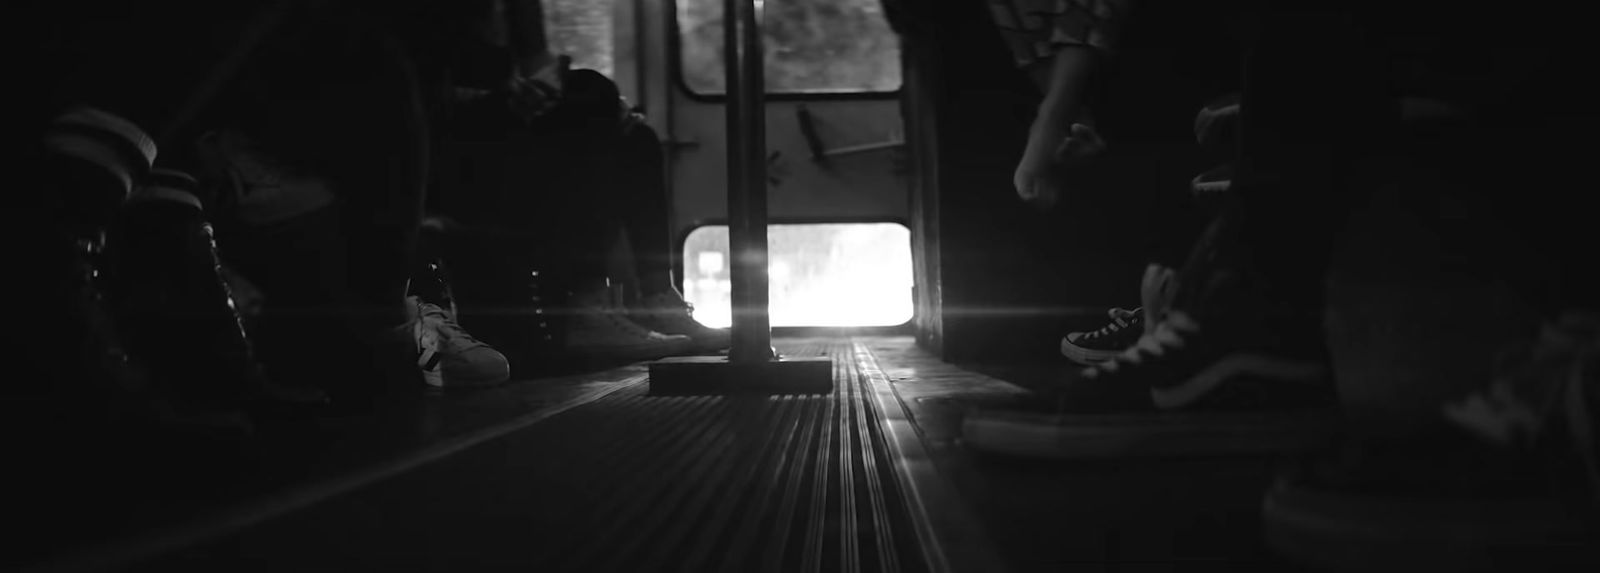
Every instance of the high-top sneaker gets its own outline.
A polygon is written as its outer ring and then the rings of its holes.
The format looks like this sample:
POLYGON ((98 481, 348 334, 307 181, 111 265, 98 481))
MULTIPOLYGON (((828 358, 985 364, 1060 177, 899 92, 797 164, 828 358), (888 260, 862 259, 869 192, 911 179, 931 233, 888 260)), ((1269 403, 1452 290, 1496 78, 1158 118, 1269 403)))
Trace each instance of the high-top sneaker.
POLYGON ((115 288, 112 300, 132 351, 149 365, 181 402, 210 407, 244 407, 256 402, 302 402, 311 407, 324 400, 320 393, 281 388, 267 381, 244 332, 227 283, 223 280, 210 226, 205 219, 197 181, 180 171, 155 169, 145 184, 132 194, 108 240, 108 252, 115 288))
POLYGON ((1267 545, 1288 559, 1326 571, 1472 571, 1593 570, 1600 565, 1600 425, 1600 314, 1569 311, 1528 340, 1518 340, 1501 349, 1493 374, 1466 395, 1446 401, 1437 412, 1415 411, 1417 418, 1449 420, 1450 425, 1408 435, 1369 435, 1305 458, 1285 471, 1263 502, 1263 532, 1267 545))
POLYGON ((1068 333, 1061 341, 1060 350, 1063 356, 1079 364, 1088 365, 1112 359, 1135 343, 1144 332, 1144 320, 1143 309, 1133 309, 1113 308, 1108 311, 1109 323, 1096 330, 1075 332, 1068 333))
POLYGON ((1231 93, 1211 101, 1198 112, 1194 126, 1194 132, 1199 143, 1204 146, 1220 150, 1230 150, 1236 145, 1240 112, 1241 93, 1231 93))
POLYGON ((695 350, 701 352, 711 352, 726 349, 731 345, 731 335, 729 329, 707 327, 693 319, 693 306, 682 298, 677 292, 669 291, 644 297, 630 309, 629 317, 640 325, 660 333, 689 336, 693 341, 695 350))
POLYGON ((1191 182, 1191 192, 1196 198, 1215 200, 1218 195, 1226 193, 1231 189, 1233 178, 1233 164, 1224 164, 1207 171, 1195 177, 1191 182))
POLYGON ((1335 429, 1333 389, 1318 321, 1277 303, 1235 249, 1225 219, 1214 222, 1179 277, 1176 300, 1159 324, 1114 358, 1088 368, 1022 405, 984 410, 968 416, 963 426, 967 443, 981 449, 1026 456, 1175 455, 1278 452, 1319 446, 1328 440, 1335 429))
POLYGON ((576 293, 570 299, 571 312, 566 318, 566 343, 568 350, 581 356, 598 359, 635 361, 653 359, 682 354, 692 350, 695 342, 688 336, 677 334, 666 334, 649 329, 629 319, 626 310, 615 305, 609 289, 599 288, 576 293))
POLYGON ((492 386, 506 382, 510 376, 510 364, 504 355, 492 347, 475 339, 457 324, 452 314, 439 306, 412 295, 408 300, 413 310, 413 320, 409 326, 417 347, 417 364, 429 389, 438 390, 492 386))
POLYGON ((1061 353, 1070 360, 1086 366, 1108 361, 1134 345, 1142 335, 1153 334, 1155 325, 1162 322, 1170 308, 1176 287, 1177 270, 1158 263, 1150 263, 1141 278, 1140 293, 1141 307, 1133 310, 1114 308, 1108 311, 1110 322, 1098 330, 1070 333, 1061 340, 1061 353))

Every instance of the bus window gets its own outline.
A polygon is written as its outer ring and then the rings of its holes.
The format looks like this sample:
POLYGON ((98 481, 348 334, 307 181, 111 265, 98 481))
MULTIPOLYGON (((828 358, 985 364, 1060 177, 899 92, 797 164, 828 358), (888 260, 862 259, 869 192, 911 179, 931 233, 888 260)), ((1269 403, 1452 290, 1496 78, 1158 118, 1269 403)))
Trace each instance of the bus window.
MULTIPOLYGON (((819 224, 773 224, 768 227, 770 314, 773 327, 839 326, 843 327, 904 325, 913 317, 913 277, 909 229, 899 223, 827 223, 819 224)), ((711 224, 691 231, 684 245, 684 296, 694 307, 694 318, 706 326, 725 327, 731 324, 728 226, 711 224)))
POLYGON ((547 40, 551 53, 567 55, 573 58, 573 69, 585 68, 594 70, 609 78, 614 75, 614 26, 613 9, 616 0, 542 0, 543 4, 547 40))
MULTIPOLYGON (((816 94, 878 92, 893 92, 902 86, 898 38, 889 27, 882 10, 881 0, 768 0, 764 2, 763 33, 765 38, 766 84, 768 93, 816 94)), ((684 87, 699 95, 719 95, 725 93, 723 64, 722 0, 677 0, 680 74, 684 87)))

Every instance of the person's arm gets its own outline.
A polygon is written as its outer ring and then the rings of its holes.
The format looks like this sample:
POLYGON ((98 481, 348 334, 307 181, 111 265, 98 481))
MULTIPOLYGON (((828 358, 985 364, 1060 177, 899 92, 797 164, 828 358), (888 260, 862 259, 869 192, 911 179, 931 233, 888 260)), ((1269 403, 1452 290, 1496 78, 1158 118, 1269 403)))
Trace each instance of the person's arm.
POLYGON ((563 98, 565 76, 571 60, 565 56, 556 56, 550 52, 545 33, 542 0, 505 0, 508 37, 513 63, 509 85, 511 93, 510 104, 514 112, 529 121, 549 111, 563 98))
POLYGON ((1092 76, 1101 56, 1096 49, 1086 46, 1068 46, 1062 48, 1052 59, 1046 92, 1030 131, 1028 142, 1014 177, 1017 193, 1023 200, 1049 207, 1060 193, 1050 173, 1068 136, 1072 136, 1072 125, 1082 119, 1092 76))

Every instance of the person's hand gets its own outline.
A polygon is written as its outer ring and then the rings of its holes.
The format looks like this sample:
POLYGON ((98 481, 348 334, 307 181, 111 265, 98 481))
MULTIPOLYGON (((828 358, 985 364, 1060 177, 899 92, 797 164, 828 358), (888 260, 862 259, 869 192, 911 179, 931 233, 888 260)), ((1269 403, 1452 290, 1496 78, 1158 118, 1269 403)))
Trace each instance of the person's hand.
POLYGON ((543 115, 560 103, 564 94, 564 82, 571 65, 571 58, 565 55, 540 62, 530 74, 520 71, 514 72, 508 83, 510 96, 509 103, 513 112, 526 121, 530 121, 543 115))
POLYGON ((1052 209, 1060 194, 1060 187, 1053 171, 1054 163, 1048 155, 1033 153, 1024 155, 1016 170, 1013 181, 1018 195, 1025 203, 1044 210, 1052 209))
MULTIPOLYGON (((1076 123, 1069 128, 1069 133, 1059 139, 1049 153, 1045 153, 1039 146, 1031 142, 1014 175, 1014 184, 1018 195, 1024 202, 1044 210, 1052 209, 1059 199, 1064 188, 1061 178, 1062 171, 1078 168, 1091 161, 1105 150, 1106 144, 1096 130, 1086 124, 1076 123)), ((1048 141, 1055 138, 1044 137, 1041 141, 1048 141)))

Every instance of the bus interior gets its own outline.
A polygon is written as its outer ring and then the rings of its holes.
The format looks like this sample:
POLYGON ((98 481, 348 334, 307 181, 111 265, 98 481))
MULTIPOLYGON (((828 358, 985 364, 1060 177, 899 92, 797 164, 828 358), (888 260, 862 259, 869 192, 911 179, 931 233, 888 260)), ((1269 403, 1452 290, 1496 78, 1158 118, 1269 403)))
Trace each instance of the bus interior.
MULTIPOLYGON (((33 196, 115 186, 48 153, 106 165, 145 157, 106 224, 17 224, 24 242, 67 228, 77 244, 13 263, 14 283, 38 289, 13 348, 29 366, 13 372, 8 565, 22 571, 839 571, 857 572, 1599 571, 1600 324, 1593 309, 1593 211, 1560 205, 1583 193, 1564 181, 1594 143, 1548 144, 1588 118, 1579 90, 1539 100, 1544 70, 1566 65, 1564 46, 1504 92, 1518 110, 1543 101, 1560 122, 1496 116, 1431 92, 1396 100, 1396 133, 1358 113, 1278 111, 1337 108, 1364 95, 1338 79, 1357 50, 1304 48, 1344 32, 1304 14, 1261 16, 1232 2, 969 0, 268 0, 33 3, 38 90, 19 110, 47 137, 33 196), (1349 210, 1312 281, 1318 316, 1302 321, 1248 265, 1298 267, 1320 218, 1295 212, 1349 210), (1076 80, 1098 85, 1043 176, 1025 169, 1067 80, 1060 62, 1090 52, 1117 58, 1076 80), (143 367, 142 383, 83 382, 111 346, 77 351, 99 304, 120 342, 115 368, 143 367), (1233 268, 1231 242, 1259 227, 1288 238, 1233 268), (377 343, 352 334, 404 297, 408 316, 377 343), (1280 68, 1247 50, 1249 37, 1314 54, 1280 68), (1393 149, 1398 161, 1317 162, 1355 147, 1393 149), (1220 347, 1239 344, 1310 349, 1292 359, 1220 347), (70 258, 81 281, 30 279, 70 258), (254 377, 248 398, 217 398, 234 377, 254 377), (1150 243, 1177 235, 1179 252, 1152 260, 1150 243), (1295 101, 1296 89, 1336 76, 1323 95, 1295 101), (142 407, 83 406, 110 391, 142 407), (403 297, 377 283, 404 265, 403 297), (123 135, 121 147, 80 142, 123 135)), ((1392 43, 1396 71, 1477 32, 1467 15, 1431 43, 1392 43)), ((1442 74, 1474 91, 1499 56, 1442 74)))

